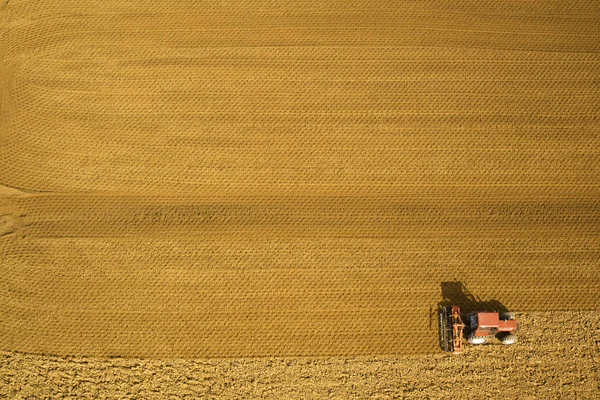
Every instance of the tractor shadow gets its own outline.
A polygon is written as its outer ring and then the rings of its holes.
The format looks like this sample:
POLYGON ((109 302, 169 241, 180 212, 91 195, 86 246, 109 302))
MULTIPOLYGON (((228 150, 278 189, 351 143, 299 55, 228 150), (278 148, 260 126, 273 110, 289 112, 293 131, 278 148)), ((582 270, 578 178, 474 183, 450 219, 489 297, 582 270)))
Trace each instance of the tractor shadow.
MULTIPOLYGON (((460 281, 441 282, 442 301, 438 303, 438 315, 440 315, 442 308, 450 306, 459 306, 461 310, 461 318, 465 321, 468 314, 477 311, 493 311, 501 313, 505 313, 509 311, 500 301, 493 299, 487 300, 483 300, 470 292, 464 283, 460 281)), ((444 349, 444 342, 442 334, 441 324, 439 330, 439 342, 440 348, 444 349)), ((469 333, 467 328, 466 335, 469 333)))

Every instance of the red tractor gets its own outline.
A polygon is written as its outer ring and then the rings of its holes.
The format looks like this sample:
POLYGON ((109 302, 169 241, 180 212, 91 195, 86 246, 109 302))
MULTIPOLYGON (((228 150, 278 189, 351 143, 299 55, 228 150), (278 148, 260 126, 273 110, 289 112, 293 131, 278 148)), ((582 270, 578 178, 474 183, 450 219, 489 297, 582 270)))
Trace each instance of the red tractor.
POLYGON ((514 344, 517 339, 515 333, 519 328, 518 323, 515 319, 513 313, 483 312, 474 312, 467 315, 468 331, 469 331, 468 338, 469 343, 476 345, 486 343, 490 337, 495 336, 503 344, 507 345, 514 344))
POLYGON ((518 323, 514 318, 514 314, 510 313, 505 313, 478 311, 470 313, 465 317, 467 324, 464 324, 461 317, 460 308, 456 306, 441 307, 440 314, 440 338, 441 344, 445 351, 451 352, 455 354, 460 354, 463 350, 463 337, 466 337, 469 343, 474 345, 478 345, 486 343, 490 337, 494 336, 499 339, 501 343, 507 345, 514 344, 517 338, 514 333, 519 329, 518 323))

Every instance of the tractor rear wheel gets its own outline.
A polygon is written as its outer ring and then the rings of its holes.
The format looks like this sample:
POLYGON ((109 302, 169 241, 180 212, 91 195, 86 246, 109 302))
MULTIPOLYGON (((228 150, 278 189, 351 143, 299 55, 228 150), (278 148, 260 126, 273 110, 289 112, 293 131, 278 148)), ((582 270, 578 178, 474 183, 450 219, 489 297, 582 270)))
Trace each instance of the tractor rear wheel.
POLYGON ((474 345, 478 345, 486 343, 487 339, 485 336, 470 336, 468 340, 469 343, 474 345))
POLYGON ((511 312, 505 312, 500 314, 500 319, 503 320, 515 320, 515 313, 511 312))
POLYGON ((517 336, 509 333, 510 334, 503 335, 500 339, 501 343, 504 345, 510 345, 514 344, 517 340, 517 336))

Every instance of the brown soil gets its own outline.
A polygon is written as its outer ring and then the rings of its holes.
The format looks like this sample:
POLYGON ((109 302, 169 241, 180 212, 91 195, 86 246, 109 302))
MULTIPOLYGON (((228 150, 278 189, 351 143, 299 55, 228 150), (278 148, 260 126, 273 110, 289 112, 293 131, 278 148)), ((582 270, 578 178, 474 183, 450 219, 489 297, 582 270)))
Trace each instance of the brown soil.
POLYGON ((437 350, 436 306, 442 299, 443 282, 459 281, 483 300, 493 300, 512 310, 592 309, 600 303, 598 263, 600 209, 596 199, 555 191, 551 200, 528 203, 504 194, 474 199, 465 194, 456 200, 406 190, 407 196, 313 197, 204 197, 182 198, 69 195, 33 195, 6 199, 12 232, 2 238, 4 285, 3 309, 0 342, 7 349, 40 353, 133 356, 233 357, 238 356, 421 353, 437 350), (35 336, 22 324, 25 319, 36 329, 35 336))
POLYGON ((549 399, 595 399, 600 397, 599 349, 600 341, 600 312, 567 312, 545 313, 535 312, 518 315, 522 328, 519 342, 513 346, 491 345, 470 348, 461 356, 444 355, 371 357, 283 358, 190 360, 172 359, 155 360, 133 359, 64 358, 5 352, 0 353, 0 395, 18 398, 143 398, 147 399, 182 398, 307 398, 362 399, 366 398, 453 399, 459 398, 480 399, 488 398, 549 399))
MULTIPOLYGON (((23 192, 0 191, 0 350, 45 354, 141 357, 342 356, 437 353, 436 309, 446 283, 461 283, 484 302, 519 311, 592 310, 600 304, 600 9, 596 1, 411 1, 305 0, 179 1, 175 2, 63 0, 48 2, 14 0, 0 5, 0 184, 23 192)), ((8 360, 26 361, 28 356, 8 355, 8 360)))

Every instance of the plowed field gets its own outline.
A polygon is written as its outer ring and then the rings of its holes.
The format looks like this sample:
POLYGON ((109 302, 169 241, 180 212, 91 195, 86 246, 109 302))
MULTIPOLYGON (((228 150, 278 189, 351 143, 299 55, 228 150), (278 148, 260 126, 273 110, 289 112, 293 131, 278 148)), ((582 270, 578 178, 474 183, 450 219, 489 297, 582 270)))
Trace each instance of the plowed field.
POLYGON ((63 355, 170 357, 300 356, 406 354, 438 351, 436 309, 445 282, 460 282, 483 301, 494 301, 512 310, 577 310, 598 308, 600 296, 600 5, 593 1, 349 1, 179 1, 175 2, 58 0, 50 2, 12 0, 0 5, 0 238, 0 349, 63 355))
POLYGON ((484 399, 502 399, 511 398, 532 400, 577 399, 597 399, 600 392, 600 312, 518 312, 523 334, 519 342, 514 346, 490 345, 470 347, 460 357, 446 354, 336 357, 305 357, 222 359, 167 359, 153 360, 134 358, 61 357, 15 353, 0 351, 0 395, 18 399, 39 398, 59 398, 162 399, 166 398, 271 399, 305 398, 318 399, 430 399, 451 400, 459 398, 484 399))

